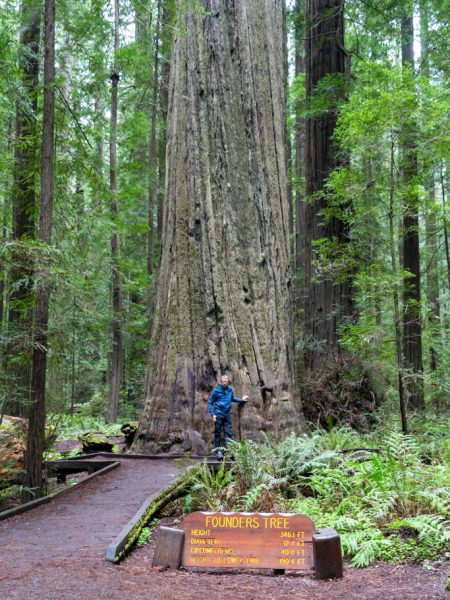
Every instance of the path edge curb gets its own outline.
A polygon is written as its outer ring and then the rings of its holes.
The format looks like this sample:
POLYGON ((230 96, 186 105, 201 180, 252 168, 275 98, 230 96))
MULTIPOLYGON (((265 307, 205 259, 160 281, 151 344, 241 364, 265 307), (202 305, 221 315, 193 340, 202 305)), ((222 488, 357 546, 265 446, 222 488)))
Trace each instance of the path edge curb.
POLYGON ((164 504, 164 497, 168 498, 176 495, 177 491, 183 492, 187 484, 187 480, 186 475, 190 468, 182 474, 171 484, 161 489, 148 497, 134 515, 123 528, 120 532, 108 546, 106 550, 105 559, 110 562, 117 564, 123 557, 126 553, 126 549, 127 545, 134 545, 133 537, 136 540, 140 531, 155 514, 161 509, 164 504))
POLYGON ((118 557, 127 544, 137 526, 138 527, 141 520, 158 496, 164 492, 166 488, 164 488, 147 498, 138 510, 123 528, 113 541, 107 547, 105 558, 111 562, 117 562, 118 557))

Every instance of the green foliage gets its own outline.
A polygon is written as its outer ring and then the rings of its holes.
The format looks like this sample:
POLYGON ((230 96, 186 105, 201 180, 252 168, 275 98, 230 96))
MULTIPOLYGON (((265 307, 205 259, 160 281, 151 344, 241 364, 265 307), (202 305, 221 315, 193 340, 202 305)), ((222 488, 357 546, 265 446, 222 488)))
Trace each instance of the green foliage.
POLYGON ((8 499, 17 495, 21 491, 21 486, 10 482, 18 478, 23 472, 23 470, 19 468, 15 462, 11 460, 0 460, 0 506, 5 503, 8 499))
MULTIPOLYGON (((302 113, 303 117, 311 118, 318 117, 325 112, 332 111, 343 99, 347 85, 345 75, 341 73, 328 73, 318 83, 316 88, 312 96, 304 101, 302 113)), ((301 79, 301 75, 296 82, 297 87, 301 79)))
POLYGON ((184 508, 185 512, 191 512, 198 510, 223 511, 228 504, 233 491, 234 474, 232 469, 227 468, 224 460, 219 465, 217 471, 211 470, 206 463, 192 468, 189 474, 189 491, 184 500, 184 508))
POLYGON ((448 466, 438 462, 427 466, 420 461, 419 438, 391 432, 379 438, 380 453, 372 453, 364 460, 354 460, 350 456, 343 461, 339 468, 318 470, 304 482, 314 493, 314 510, 311 511, 311 498, 292 500, 291 507, 319 519, 319 523, 336 528, 340 532, 344 553, 351 555, 354 566, 365 566, 377 558, 388 560, 409 560, 422 561, 428 558, 436 558, 443 552, 448 542, 449 530, 445 518, 449 510, 448 492, 450 485, 449 476, 444 474, 448 466), (409 527, 418 535, 416 540, 403 539, 404 527, 409 527))
POLYGON ((86 417, 92 417, 98 419, 104 415, 106 410, 107 400, 104 393, 100 392, 95 392, 89 402, 82 404, 79 409, 79 415, 86 417))
POLYGON ((58 441, 61 441, 67 439, 76 439, 84 433, 91 431, 99 432, 108 436, 121 436, 121 423, 110 424, 106 424, 104 418, 95 418, 90 416, 74 415, 73 417, 69 415, 59 415, 54 419, 57 421, 58 441))
MULTIPOLYGON (((47 405, 51 412, 65 412, 74 404, 84 404, 105 394, 111 343, 110 324, 111 233, 118 230, 121 235, 121 274, 124 285, 124 311, 123 328, 125 360, 127 367, 123 393, 123 415, 133 416, 142 393, 146 364, 148 317, 146 304, 148 280, 146 272, 148 219, 148 187, 151 174, 148 170, 148 145, 152 102, 159 103, 159 98, 152 98, 152 74, 150 68, 155 48, 156 5, 141 7, 139 39, 130 40, 138 5, 131 4, 121 7, 122 46, 118 58, 120 64, 118 146, 118 185, 120 193, 120 209, 116 220, 110 216, 107 164, 110 95, 109 78, 112 59, 112 29, 110 5, 93 0, 82 3, 62 2, 58 5, 56 107, 56 166, 52 246, 42 247, 31 239, 11 240, 15 137, 15 115, 18 108, 29 111, 31 99, 27 98, 18 62, 20 15, 16 2, 3 2, 0 29, 0 126, 4 134, 0 141, 0 164, 3 176, 0 182, 0 214, 2 237, 0 241, 0 283, 7 282, 0 345, 1 355, 11 354, 11 365, 29 367, 32 347, 30 342, 23 352, 10 352, 25 336, 23 331, 8 323, 9 294, 21 284, 39 285, 40 267, 49 266, 52 290, 50 307, 47 405), (14 269, 24 274, 11 285, 11 275, 14 269)), ((26 386, 14 391, 14 378, 3 359, 0 363, 0 389, 10 389, 8 400, 26 404, 26 386)), ((166 59, 170 54, 174 5, 171 0, 167 5, 169 19, 162 33, 163 39, 158 47, 166 59)), ((38 138, 27 141, 38 149, 42 106, 40 86, 38 92, 38 138)), ((30 296, 27 307, 22 299, 16 308, 31 315, 32 301, 30 296)), ((164 120, 157 111, 157 139, 164 130, 164 120)), ((86 414, 101 416, 99 403, 91 408, 85 407, 86 414)), ((39 154, 37 150, 33 176, 39 182, 39 154)))
POLYGON ((137 539, 136 545, 139 547, 147 544, 151 536, 154 529, 159 523, 158 519, 152 519, 148 525, 142 528, 137 539))

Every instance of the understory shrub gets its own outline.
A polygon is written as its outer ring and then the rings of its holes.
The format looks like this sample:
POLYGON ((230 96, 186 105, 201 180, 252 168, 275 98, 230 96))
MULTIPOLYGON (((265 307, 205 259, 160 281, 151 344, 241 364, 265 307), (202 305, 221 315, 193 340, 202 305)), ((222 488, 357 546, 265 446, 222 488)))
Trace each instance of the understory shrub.
POLYGON ((355 429, 361 432, 367 432, 376 424, 375 413, 377 408, 384 399, 381 385, 376 385, 374 369, 368 367, 352 354, 348 353, 327 353, 327 362, 306 376, 302 384, 302 395, 305 399, 304 406, 305 417, 314 425, 330 429, 338 423, 355 429))

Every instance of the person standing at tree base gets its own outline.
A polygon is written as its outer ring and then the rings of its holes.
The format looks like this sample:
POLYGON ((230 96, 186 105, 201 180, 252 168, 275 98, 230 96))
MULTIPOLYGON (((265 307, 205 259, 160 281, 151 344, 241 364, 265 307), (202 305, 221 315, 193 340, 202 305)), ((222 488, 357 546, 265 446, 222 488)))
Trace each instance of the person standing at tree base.
POLYGON ((214 447, 219 460, 223 459, 221 440, 223 429, 225 446, 228 446, 232 440, 232 426, 231 413, 232 401, 242 405, 247 402, 249 396, 245 396, 241 399, 234 396, 232 387, 229 384, 229 379, 227 375, 221 375, 221 384, 216 387, 212 392, 209 399, 208 406, 209 411, 213 419, 215 425, 214 434, 214 447))

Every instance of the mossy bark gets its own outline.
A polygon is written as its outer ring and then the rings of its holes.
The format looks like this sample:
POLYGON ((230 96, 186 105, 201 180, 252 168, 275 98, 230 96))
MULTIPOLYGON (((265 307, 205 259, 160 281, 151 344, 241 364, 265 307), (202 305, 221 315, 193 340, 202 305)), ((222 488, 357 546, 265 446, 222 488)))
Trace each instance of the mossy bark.
POLYGON ((203 0, 204 15, 183 12, 172 58, 167 132, 166 181, 162 258, 150 349, 144 411, 136 446, 145 451, 185 451, 205 453, 211 448, 213 425, 207 409, 208 397, 221 372, 230 374, 236 395, 248 394, 251 400, 234 419, 235 434, 259 440, 265 432, 281 436, 302 426, 302 410, 293 377, 293 344, 291 320, 291 284, 284 134, 283 35, 283 0, 203 0))

